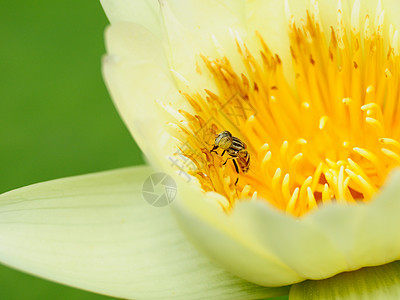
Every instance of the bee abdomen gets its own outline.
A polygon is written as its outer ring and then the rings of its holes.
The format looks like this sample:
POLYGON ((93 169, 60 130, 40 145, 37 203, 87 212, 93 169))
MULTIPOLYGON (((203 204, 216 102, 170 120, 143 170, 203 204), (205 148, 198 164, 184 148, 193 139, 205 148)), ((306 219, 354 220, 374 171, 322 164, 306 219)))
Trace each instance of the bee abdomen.
POLYGON ((241 151, 240 155, 238 157, 238 162, 239 166, 243 173, 247 173, 249 169, 250 163, 250 156, 247 151, 241 151))

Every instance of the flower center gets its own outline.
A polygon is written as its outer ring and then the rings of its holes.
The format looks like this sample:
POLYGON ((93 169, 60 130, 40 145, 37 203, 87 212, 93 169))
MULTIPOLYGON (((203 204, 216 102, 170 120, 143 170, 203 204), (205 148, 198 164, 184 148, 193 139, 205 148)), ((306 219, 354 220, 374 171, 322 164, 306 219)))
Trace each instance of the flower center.
POLYGON ((398 118, 400 108, 399 101, 399 56, 397 44, 398 32, 391 29, 384 35, 383 12, 378 12, 374 23, 367 14, 363 22, 363 32, 360 32, 358 9, 355 5, 352 12, 351 29, 346 28, 339 7, 337 27, 331 29, 330 40, 328 44, 319 20, 317 7, 308 11, 306 20, 297 26, 292 16, 289 23, 290 47, 295 78, 294 89, 285 78, 280 57, 272 53, 260 35, 260 58, 253 56, 240 38, 236 36, 237 48, 246 71, 238 74, 231 65, 228 57, 216 58, 202 57, 217 87, 213 92, 205 88, 205 95, 181 93, 190 103, 195 113, 179 110, 184 120, 177 123, 180 133, 180 152, 196 166, 187 170, 193 176, 197 178, 204 191, 218 193, 228 200, 220 203, 227 212, 238 199, 264 199, 278 208, 297 217, 328 202, 368 202, 384 183, 390 171, 400 164, 400 126, 398 118), (216 136, 227 130, 234 137, 245 145, 250 158, 246 166, 239 156, 229 153, 227 145, 216 148, 216 136))

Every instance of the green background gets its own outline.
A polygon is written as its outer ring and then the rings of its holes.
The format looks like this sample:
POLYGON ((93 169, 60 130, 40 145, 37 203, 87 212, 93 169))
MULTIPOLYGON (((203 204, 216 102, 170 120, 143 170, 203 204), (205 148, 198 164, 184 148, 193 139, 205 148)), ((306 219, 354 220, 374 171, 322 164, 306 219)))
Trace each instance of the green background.
MULTIPOLYGON (((120 119, 109 97, 101 76, 101 56, 105 53, 103 33, 108 22, 98 1, 62 1, 41 0, 37 1, 0 1, 0 8, 0 161, 0 192, 51 179, 122 167, 143 162, 142 155, 120 119)), ((0 298, 9 300, 18 299, 111 299, 49 282, 0 266, 0 298)))
MULTIPOLYGON (((30 184, 57 178, 123 167, 143 163, 143 159, 140 151, 120 119, 105 88, 101 74, 101 56, 105 53, 103 33, 108 22, 98 1, 60 1, 41 0, 20 2, 6 1, 0 2, 0 144, 0 193, 30 184)), ((40 300, 47 299, 114 299, 67 287, 31 276, 0 265, 0 298, 9 300, 18 299, 40 300)))

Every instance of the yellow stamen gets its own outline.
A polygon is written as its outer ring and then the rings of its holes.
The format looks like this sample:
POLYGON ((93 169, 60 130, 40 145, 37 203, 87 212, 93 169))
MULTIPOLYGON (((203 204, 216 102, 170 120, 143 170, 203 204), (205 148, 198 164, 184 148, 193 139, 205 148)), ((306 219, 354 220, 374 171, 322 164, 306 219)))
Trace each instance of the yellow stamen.
POLYGON ((290 199, 286 208, 286 210, 288 213, 292 213, 294 210, 296 204, 297 198, 298 200, 299 190, 300 190, 298 186, 294 191, 290 199))
MULTIPOLYGON (((291 86, 285 78, 281 58, 273 54, 260 34, 256 33, 260 40, 260 56, 253 56, 245 42, 236 31, 231 32, 243 65, 241 73, 234 69, 215 36, 213 42, 220 57, 214 58, 200 55, 209 73, 201 76, 210 76, 215 83, 215 88, 205 87, 203 92, 181 92, 194 110, 190 112, 169 110, 177 122, 170 127, 175 138, 182 142, 179 147, 183 157, 192 161, 196 167, 192 169, 184 168, 191 176, 197 177, 205 192, 217 193, 228 199, 223 208, 227 211, 242 199, 252 199, 256 201, 267 201, 289 214, 300 216, 327 203, 335 201, 340 203, 369 201, 384 183, 391 170, 400 165, 400 75, 399 32, 384 23, 384 12, 379 5, 374 16, 360 16, 360 0, 355 0, 351 14, 351 24, 346 24, 342 5, 339 0, 337 11, 337 24, 327 32, 323 32, 317 2, 313 0, 304 22, 297 22, 285 5, 289 24, 290 46, 295 77, 295 87, 291 86), (217 149, 218 153, 210 153, 215 141, 215 136, 226 130, 246 144, 250 159, 249 171, 239 164, 239 175, 232 160, 239 159, 217 149)), ((190 89, 190 82, 176 72, 177 79, 190 89)))

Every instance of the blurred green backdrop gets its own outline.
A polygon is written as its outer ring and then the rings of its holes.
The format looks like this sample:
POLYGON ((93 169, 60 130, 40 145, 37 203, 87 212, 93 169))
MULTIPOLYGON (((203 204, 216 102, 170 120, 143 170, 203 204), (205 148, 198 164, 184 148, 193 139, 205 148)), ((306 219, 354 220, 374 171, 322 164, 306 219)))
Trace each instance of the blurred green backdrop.
MULTIPOLYGON (((105 88, 101 74, 101 56, 105 53, 103 37, 103 32, 108 22, 98 1, 65 1, 37 0, 39 1, 0 1, 0 34, 1 38, 0 57, 0 192, 38 182, 57 178, 138 164, 143 162, 140 152, 116 112, 105 88)), ((46 281, 0 266, 0 298, 9 300, 18 299, 111 299, 67 287, 46 281)))

